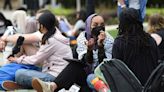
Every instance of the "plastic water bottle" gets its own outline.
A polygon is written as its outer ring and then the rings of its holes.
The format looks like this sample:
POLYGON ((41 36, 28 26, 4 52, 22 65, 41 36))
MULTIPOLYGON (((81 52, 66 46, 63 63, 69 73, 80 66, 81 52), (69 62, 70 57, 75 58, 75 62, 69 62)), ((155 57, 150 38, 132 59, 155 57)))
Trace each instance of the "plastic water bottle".
POLYGON ((92 80, 92 83, 95 89, 99 92, 110 92, 110 90, 102 80, 100 80, 97 76, 96 78, 92 80))

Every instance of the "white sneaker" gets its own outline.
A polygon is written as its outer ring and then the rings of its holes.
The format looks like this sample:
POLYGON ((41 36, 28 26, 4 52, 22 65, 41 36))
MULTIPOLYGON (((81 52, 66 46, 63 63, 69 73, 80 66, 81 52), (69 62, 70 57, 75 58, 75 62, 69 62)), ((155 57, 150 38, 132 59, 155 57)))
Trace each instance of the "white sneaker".
POLYGON ((53 90, 51 88, 50 82, 45 82, 41 80, 38 78, 33 78, 32 81, 32 87, 38 92, 53 92, 53 90))
POLYGON ((13 90, 18 89, 22 89, 22 87, 15 82, 7 80, 5 81, 3 81, 1 85, 3 89, 10 91, 13 90))

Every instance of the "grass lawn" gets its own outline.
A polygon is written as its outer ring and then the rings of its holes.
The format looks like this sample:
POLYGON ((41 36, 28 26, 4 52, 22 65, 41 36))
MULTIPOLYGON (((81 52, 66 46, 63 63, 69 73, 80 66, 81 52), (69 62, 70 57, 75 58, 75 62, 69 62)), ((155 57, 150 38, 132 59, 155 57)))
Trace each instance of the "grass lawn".
POLYGON ((162 15, 164 15, 164 8, 147 8, 146 10, 146 14, 149 16, 153 14, 158 13, 162 15))
POLYGON ((55 15, 62 16, 66 16, 75 12, 75 9, 67 8, 61 8, 63 7, 55 8, 49 7, 50 11, 52 11, 55 15))
POLYGON ((116 38, 118 31, 119 30, 108 30, 108 33, 114 38, 116 38))

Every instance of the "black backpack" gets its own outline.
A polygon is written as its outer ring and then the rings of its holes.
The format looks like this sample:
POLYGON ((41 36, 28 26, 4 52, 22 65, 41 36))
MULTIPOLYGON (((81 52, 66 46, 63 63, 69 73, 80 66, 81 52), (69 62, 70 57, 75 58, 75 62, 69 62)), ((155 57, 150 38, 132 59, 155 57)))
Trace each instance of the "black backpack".
POLYGON ((164 62, 163 62, 159 64, 156 69, 152 72, 145 85, 144 88, 143 92, 164 92, 164 62))
POLYGON ((117 59, 110 59, 112 60, 107 60, 103 62, 99 68, 100 68, 101 72, 102 72, 105 79, 111 91, 112 92, 142 92, 143 87, 142 86, 140 82, 130 69, 121 61, 117 59))
POLYGON ((100 66, 96 68, 100 70, 102 74, 98 74, 100 75, 97 77, 102 77, 102 80, 104 76, 104 78, 111 91, 112 92, 164 92, 164 62, 160 63, 153 71, 149 77, 145 85, 143 87, 140 82, 130 69, 121 61, 117 59, 112 59, 110 60, 106 60, 100 64, 100 66))

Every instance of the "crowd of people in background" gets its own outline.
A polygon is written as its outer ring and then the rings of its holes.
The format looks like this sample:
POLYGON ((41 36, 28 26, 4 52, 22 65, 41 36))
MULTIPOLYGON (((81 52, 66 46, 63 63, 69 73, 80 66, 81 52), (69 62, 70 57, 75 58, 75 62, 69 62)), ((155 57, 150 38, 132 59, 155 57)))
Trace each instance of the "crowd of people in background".
MULTIPOLYGON (((89 76, 93 74, 96 67, 102 63, 105 58, 109 60, 115 58, 120 60, 124 62, 136 76, 140 81, 143 86, 152 72, 157 66, 159 64, 159 60, 164 60, 164 16, 157 14, 151 15, 148 21, 148 25, 147 30, 144 30, 143 23, 144 22, 146 5, 147 0, 118 0, 118 17, 119 21, 118 28, 118 34, 115 39, 109 34, 105 31, 105 21, 101 15, 96 13, 91 15, 87 17, 85 11, 83 10, 77 12, 77 20, 73 27, 69 22, 64 16, 58 16, 54 14, 50 11, 46 9, 41 9, 31 16, 28 16, 27 12, 25 8, 20 8, 15 11, 14 12, 11 17, 11 21, 5 18, 4 14, 0 12, 0 49, 3 53, 3 60, 4 64, 0 68, 0 90, 30 89, 34 89, 38 92, 55 92, 64 88, 68 90, 72 85, 77 84, 80 88, 80 92, 91 92, 96 91, 89 80, 89 76), (13 48, 19 39, 20 36, 24 38, 23 44, 20 48, 19 53, 13 56, 9 56, 13 53, 13 48)), ((10 0, 6 0, 4 9, 6 6, 8 2, 11 10, 12 8, 10 0)))

